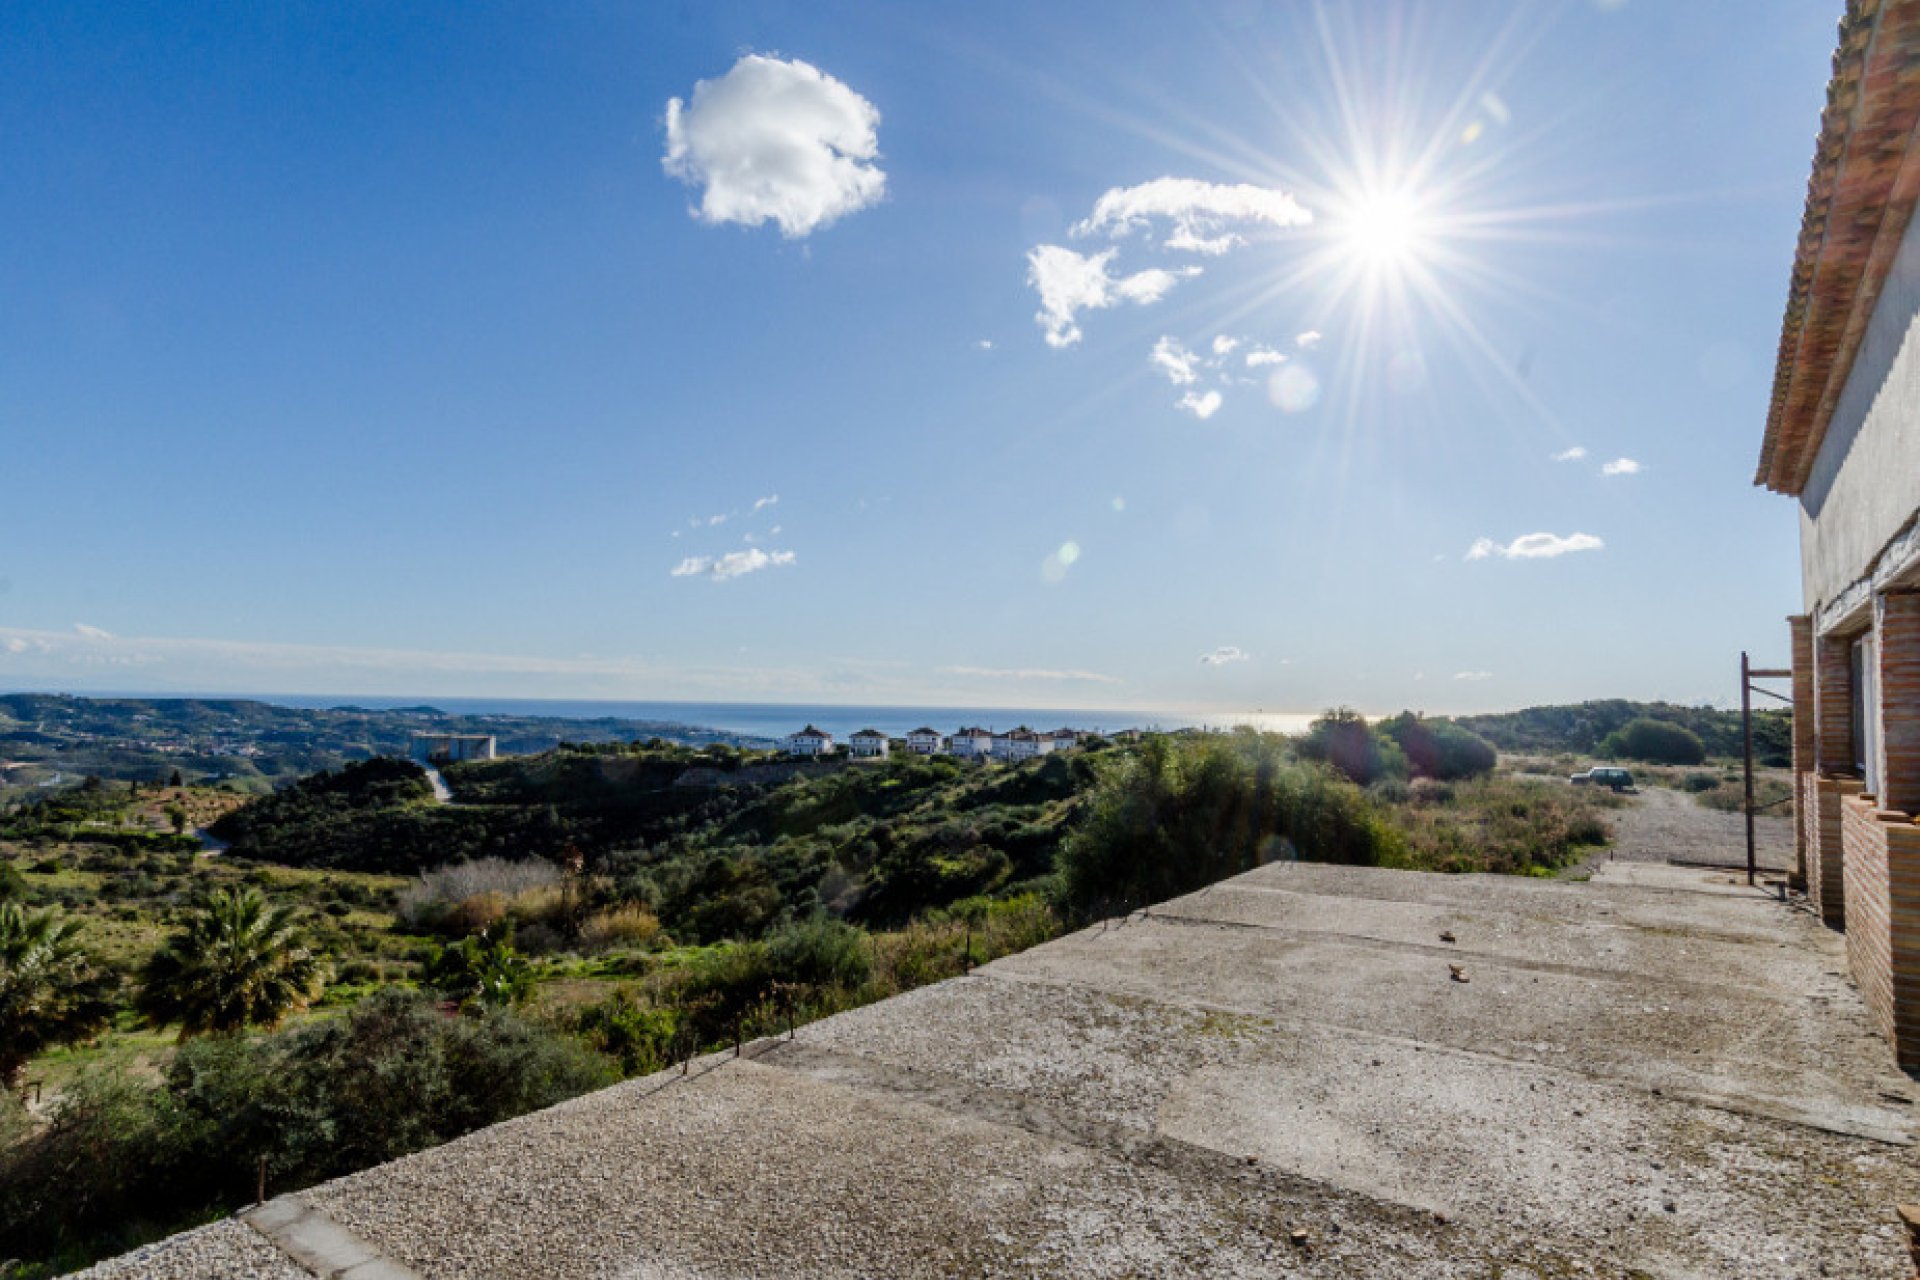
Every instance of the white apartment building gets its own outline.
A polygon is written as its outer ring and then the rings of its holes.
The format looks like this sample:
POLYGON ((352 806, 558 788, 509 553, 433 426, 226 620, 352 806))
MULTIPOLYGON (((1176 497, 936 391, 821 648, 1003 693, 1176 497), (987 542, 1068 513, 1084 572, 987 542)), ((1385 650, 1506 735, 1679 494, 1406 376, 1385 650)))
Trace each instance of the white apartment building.
POLYGON ((848 748, 851 756, 863 758, 887 758, 890 752, 890 743, 887 735, 871 728, 865 728, 851 735, 848 741, 848 748))

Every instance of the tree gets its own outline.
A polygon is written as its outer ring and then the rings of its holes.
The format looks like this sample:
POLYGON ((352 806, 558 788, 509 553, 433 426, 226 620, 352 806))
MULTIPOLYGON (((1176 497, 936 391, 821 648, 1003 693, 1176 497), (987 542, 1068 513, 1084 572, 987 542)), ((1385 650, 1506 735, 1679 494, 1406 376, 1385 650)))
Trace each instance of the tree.
POLYGON ((1299 753, 1306 758, 1326 763, 1362 786, 1390 777, 1405 779, 1408 773, 1408 762, 1399 745, 1368 725, 1364 717, 1350 708, 1340 707, 1328 711, 1313 722, 1298 743, 1299 753))
POLYGON ((185 808, 177 802, 166 806, 164 812, 177 836, 185 833, 189 816, 185 808))
POLYGON ((78 943, 79 922, 59 920, 52 910, 29 912, 18 902, 0 902, 0 1088, 15 1089, 30 1058, 48 1048, 88 1038, 105 1025, 113 1009, 114 980, 96 968, 78 943))
POLYGON ((1404 711, 1399 715, 1380 722, 1376 727, 1379 733, 1395 742, 1405 754, 1415 776, 1444 780, 1455 780, 1490 772, 1498 762, 1495 748, 1483 738, 1447 720, 1428 720, 1411 711, 1404 711))
POLYGON ((325 962, 304 943, 288 906, 271 906, 256 889, 212 892, 204 907, 144 965, 136 1007, 154 1026, 179 1023, 181 1040, 200 1033, 232 1034, 250 1025, 274 1026, 311 1003, 324 987, 325 962))

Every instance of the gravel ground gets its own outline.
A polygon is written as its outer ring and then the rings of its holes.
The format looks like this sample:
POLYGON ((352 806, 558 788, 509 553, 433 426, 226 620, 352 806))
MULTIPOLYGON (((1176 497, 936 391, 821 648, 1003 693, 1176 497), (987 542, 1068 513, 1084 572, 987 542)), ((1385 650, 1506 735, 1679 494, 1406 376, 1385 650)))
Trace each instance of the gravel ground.
MULTIPOLYGON (((1608 815, 1617 835, 1610 856, 1622 860, 1718 865, 1745 869, 1746 857, 1744 815, 1724 812, 1698 804, 1691 794, 1651 786, 1634 795, 1629 806, 1608 815)), ((1792 818, 1769 814, 1756 816, 1756 863, 1763 869, 1775 872, 1790 870, 1795 862, 1795 844, 1792 818)))
POLYGON ((89 1280, 315 1280, 311 1273, 295 1264, 245 1223, 230 1219, 147 1246, 100 1264, 79 1274, 89 1280))

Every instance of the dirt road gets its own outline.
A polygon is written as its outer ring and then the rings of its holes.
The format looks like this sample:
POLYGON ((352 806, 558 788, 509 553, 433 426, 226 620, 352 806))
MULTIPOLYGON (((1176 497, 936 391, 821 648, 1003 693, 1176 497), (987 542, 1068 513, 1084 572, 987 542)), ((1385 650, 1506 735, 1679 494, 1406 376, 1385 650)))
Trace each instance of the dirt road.
MULTIPOLYGON (((1690 794, 1651 786, 1631 798, 1629 807, 1609 815, 1617 835, 1610 856, 1617 860, 1683 863, 1745 867, 1746 855, 1743 815, 1709 809, 1697 803, 1690 794)), ((1777 872, 1791 869, 1794 863, 1794 838, 1791 818, 1769 815, 1756 818, 1757 863, 1763 869, 1777 872)))

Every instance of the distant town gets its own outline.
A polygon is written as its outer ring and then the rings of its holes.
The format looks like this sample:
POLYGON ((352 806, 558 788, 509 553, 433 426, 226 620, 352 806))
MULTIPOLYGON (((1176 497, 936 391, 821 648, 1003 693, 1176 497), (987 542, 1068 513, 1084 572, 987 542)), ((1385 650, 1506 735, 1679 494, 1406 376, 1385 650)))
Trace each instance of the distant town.
MULTIPOLYGON (((887 758, 898 741, 906 754, 927 756, 940 755, 979 759, 1020 760, 1072 748, 1094 734, 1066 727, 1040 733, 1023 726, 1001 734, 980 727, 963 727, 948 736, 929 726, 912 730, 902 739, 893 739, 876 729, 866 728, 851 734, 843 748, 837 748, 832 734, 810 725, 780 740, 780 749, 790 755, 817 757, 841 752, 853 758, 887 758)), ((1122 738, 1138 737, 1132 730, 1114 736, 1122 738)))

